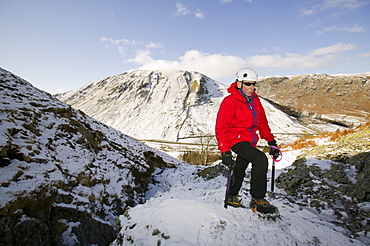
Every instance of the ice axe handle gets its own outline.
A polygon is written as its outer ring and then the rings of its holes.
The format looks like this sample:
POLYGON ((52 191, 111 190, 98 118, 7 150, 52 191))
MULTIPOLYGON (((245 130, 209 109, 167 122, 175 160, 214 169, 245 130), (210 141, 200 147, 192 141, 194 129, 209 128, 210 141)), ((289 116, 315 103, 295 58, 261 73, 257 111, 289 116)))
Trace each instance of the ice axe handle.
POLYGON ((275 172, 275 160, 273 159, 272 167, 271 180, 271 191, 273 194, 274 190, 274 186, 275 172))
POLYGON ((230 189, 231 185, 231 180, 233 165, 233 163, 234 165, 233 160, 230 165, 231 166, 228 166, 227 182, 226 189, 224 204, 224 208, 227 209, 228 206, 229 194, 230 189))

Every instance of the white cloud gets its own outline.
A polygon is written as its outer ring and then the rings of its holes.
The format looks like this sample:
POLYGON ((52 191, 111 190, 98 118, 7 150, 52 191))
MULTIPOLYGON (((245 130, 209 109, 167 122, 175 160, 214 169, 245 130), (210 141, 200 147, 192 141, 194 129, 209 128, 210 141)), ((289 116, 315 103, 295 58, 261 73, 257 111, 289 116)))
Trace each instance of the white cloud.
POLYGON ((105 48, 116 49, 116 47, 121 55, 125 55, 125 53, 127 49, 128 46, 135 46, 140 44, 143 42, 138 42, 134 40, 123 39, 117 40, 105 37, 102 37, 101 36, 100 41, 104 44, 105 48))
POLYGON ((195 17, 197 17, 199 19, 203 19, 205 17, 202 11, 198 9, 194 12, 195 17))
POLYGON ((357 47, 355 45, 351 44, 347 44, 340 42, 339 43, 329 46, 317 49, 309 53, 314 56, 319 56, 331 54, 337 54, 346 51, 353 50, 357 47))
POLYGON ((338 9, 345 10, 353 10, 364 6, 370 3, 369 2, 368 0, 324 0, 317 4, 316 4, 312 6, 308 9, 304 9, 300 12, 305 15, 312 15, 326 10, 333 9, 340 10, 338 9))
POLYGON ((190 50, 185 52, 185 54, 175 61, 165 60, 157 60, 152 58, 150 50, 142 50, 138 51, 135 58, 127 60, 127 62, 139 64, 139 69, 177 69, 198 71, 218 80, 229 77, 234 76, 236 68, 244 67, 263 68, 290 69, 296 70, 305 69, 315 69, 329 66, 336 62, 340 54, 346 51, 352 50, 356 48, 356 46, 352 44, 338 43, 333 45, 316 49, 305 54, 287 53, 283 55, 278 54, 268 55, 257 55, 245 58, 230 55, 220 54, 209 54, 196 50, 190 50))
MULTIPOLYGON (((190 50, 186 52, 176 60, 155 59, 152 54, 153 50, 163 48, 165 44, 151 42, 146 44, 142 41, 138 42, 134 40, 130 40, 124 39, 116 40, 102 36, 101 40, 107 48, 117 49, 119 54, 127 58, 124 62, 138 65, 138 69, 177 69, 197 71, 205 74, 217 80, 221 80, 235 75, 235 68, 246 67, 250 67, 260 69, 288 69, 292 70, 315 69, 332 66, 338 62, 341 54, 347 51, 354 50, 357 48, 354 44, 340 42, 329 46, 323 47, 310 51, 305 54, 300 54, 288 52, 284 54, 257 55, 244 58, 226 54, 210 54, 202 52, 198 50, 190 50)), ((357 57, 369 57, 370 53, 357 55, 357 57)))
POLYGON ((128 61, 126 62, 131 62, 141 64, 149 63, 154 63, 158 62, 151 57, 150 56, 151 52, 148 50, 140 50, 136 52, 136 56, 134 58, 126 60, 128 61))
MULTIPOLYGON (((220 0, 221 3, 224 4, 233 2, 233 0, 220 0)), ((254 1, 252 0, 247 0, 245 1, 251 3, 254 1)))
POLYGON ((181 3, 178 3, 177 1, 176 5, 177 11, 172 14, 182 16, 187 15, 191 13, 192 12, 181 3))
POLYGON ((318 57, 308 54, 304 55, 292 53, 287 53, 283 56, 279 55, 258 55, 248 58, 249 62, 252 67, 261 68, 267 68, 290 69, 295 70, 306 69, 313 69, 327 66, 329 62, 333 57, 329 55, 325 57, 318 57))
POLYGON ((194 11, 189 10, 184 4, 177 2, 176 5, 176 11, 172 13, 172 16, 179 16, 194 15, 196 18, 201 19, 205 18, 204 14, 203 13, 200 9, 197 9, 194 11))
POLYGON ((161 48, 165 46, 161 43, 156 43, 150 42, 150 43, 146 45, 147 50, 148 49, 155 48, 161 48))
POLYGON ((178 61, 159 60, 155 60, 150 56, 150 52, 143 53, 143 51, 139 51, 136 57, 127 61, 136 63, 140 65, 140 69, 176 69, 189 70, 201 72, 208 75, 208 74, 213 76, 213 78, 219 79, 225 77, 226 71, 233 71, 234 74, 235 67, 238 67, 245 62, 242 58, 238 57, 219 54, 206 54, 201 52, 197 50, 190 50, 186 51, 184 55, 180 57, 178 61))
POLYGON ((370 57, 370 52, 367 53, 359 54, 356 56, 362 58, 370 57))
POLYGON ((351 33, 358 32, 365 32, 365 29, 363 27, 356 24, 355 24, 351 27, 341 27, 335 26, 329 27, 325 27, 322 31, 318 31, 316 34, 316 35, 320 35, 326 32, 337 31, 343 31, 351 33))
POLYGON ((108 44, 110 43, 116 45, 120 44, 127 45, 134 45, 139 43, 134 40, 130 40, 126 39, 116 40, 109 38, 105 37, 101 37, 100 40, 102 42, 108 44))
POLYGON ((63 89, 59 88, 60 89, 56 89, 56 93, 62 93, 66 91, 67 90, 63 89))
MULTIPOLYGON (((125 39, 120 39, 118 40, 105 37, 100 37, 100 41, 104 44, 105 48, 112 49, 117 49, 118 52, 121 56, 126 57, 130 56, 130 53, 132 56, 132 51, 139 50, 148 51, 146 52, 150 54, 149 49, 156 49, 163 48, 165 44, 151 42, 146 44, 142 41, 138 41, 125 39)), ((138 54, 136 51, 136 56, 138 56, 138 54)), ((143 54, 139 55, 143 57, 143 54)))

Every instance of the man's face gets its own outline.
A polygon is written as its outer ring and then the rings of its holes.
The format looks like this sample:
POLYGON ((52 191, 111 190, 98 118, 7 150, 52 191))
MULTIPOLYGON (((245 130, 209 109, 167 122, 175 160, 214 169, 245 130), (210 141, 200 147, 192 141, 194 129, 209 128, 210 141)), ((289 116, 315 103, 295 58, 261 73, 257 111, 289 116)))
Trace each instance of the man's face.
POLYGON ((237 87, 242 89, 242 90, 246 96, 250 97, 253 93, 255 89, 255 81, 237 81, 237 87))

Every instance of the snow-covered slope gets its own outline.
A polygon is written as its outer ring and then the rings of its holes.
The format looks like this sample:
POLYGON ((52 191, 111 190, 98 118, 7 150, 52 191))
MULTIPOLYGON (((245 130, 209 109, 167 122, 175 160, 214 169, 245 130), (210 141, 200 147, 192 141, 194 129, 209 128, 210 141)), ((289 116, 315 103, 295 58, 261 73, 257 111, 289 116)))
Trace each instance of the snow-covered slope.
MULTIPOLYGON (((214 135, 215 120, 219 106, 226 93, 227 86, 223 85, 200 73, 177 70, 149 71, 140 70, 109 77, 98 81, 94 81, 80 89, 56 96, 61 100, 84 112, 90 116, 128 135, 141 140, 153 139, 158 140, 178 142, 194 141, 192 137, 214 135)), ((313 131, 301 125, 285 114, 271 105, 267 101, 262 100, 271 124, 272 131, 277 134, 278 140, 286 142, 296 140, 299 134, 313 133, 313 131)))
MULTIPOLYGON (((120 217, 121 231, 113 245, 232 245, 370 245, 369 229, 370 193, 369 182, 370 160, 370 124, 336 140, 328 136, 306 140, 315 142, 319 146, 296 150, 288 148, 283 150, 283 159, 276 163, 276 173, 275 192, 268 194, 268 200, 279 208, 282 219, 275 222, 260 220, 249 209, 233 208, 223 209, 223 202, 225 194, 226 179, 221 164, 205 168, 194 166, 181 166, 176 170, 167 170, 156 176, 158 186, 153 186, 147 195, 149 199, 146 203, 129 209, 120 217)), ((240 194, 246 206, 250 202, 249 188, 250 172, 249 168, 240 194)), ((267 187, 271 187, 270 180, 267 187)))
POLYGON ((91 244, 106 245, 115 238, 116 217, 129 205, 133 206, 146 200, 144 196, 152 174, 156 169, 175 167, 180 161, 157 151, 95 120, 57 100, 47 93, 37 89, 24 80, 5 70, 0 68, 0 212, 0 245, 37 245, 73 245, 91 244))
MULTIPOLYGON (((275 222, 261 220, 254 215, 250 209, 233 208, 223 209, 223 202, 226 180, 225 176, 220 175, 215 178, 207 179, 193 175, 199 172, 199 167, 193 166, 182 166, 176 170, 167 170, 156 178, 162 187, 156 187, 157 193, 149 200, 145 204, 139 205, 126 211, 124 215, 120 216, 121 232, 113 245, 222 245, 365 245, 370 242, 369 236, 362 237, 362 241, 352 238, 347 230, 330 222, 334 220, 333 210, 329 210, 320 214, 314 208, 300 206, 298 202, 292 203, 281 189, 275 188, 276 197, 268 199, 281 210, 282 219, 275 222)), ((283 167, 291 165, 295 159, 298 152, 286 152, 283 160, 278 165, 277 175, 281 173, 283 167)), ((247 178, 241 194, 246 205, 250 199, 248 192, 249 187, 247 178)))

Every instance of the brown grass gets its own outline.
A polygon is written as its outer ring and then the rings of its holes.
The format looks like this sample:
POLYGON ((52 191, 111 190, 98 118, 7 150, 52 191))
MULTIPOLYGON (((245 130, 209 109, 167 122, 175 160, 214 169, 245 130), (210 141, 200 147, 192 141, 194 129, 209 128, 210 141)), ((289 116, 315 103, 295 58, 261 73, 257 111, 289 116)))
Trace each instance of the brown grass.
POLYGON ((281 147, 284 148, 290 148, 294 150, 296 150, 306 148, 311 148, 317 146, 317 145, 313 139, 316 138, 328 138, 330 142, 331 141, 337 141, 341 138, 358 131, 360 131, 370 126, 370 122, 368 122, 364 124, 355 129, 345 129, 341 131, 338 130, 334 132, 326 132, 321 134, 317 136, 313 136, 307 137, 300 139, 289 145, 283 146, 281 147))
POLYGON ((178 158, 179 159, 193 165, 208 165, 212 164, 218 160, 220 160, 220 155, 217 153, 197 151, 186 151, 182 153, 178 158))

